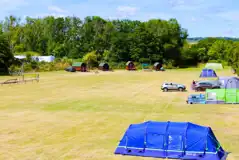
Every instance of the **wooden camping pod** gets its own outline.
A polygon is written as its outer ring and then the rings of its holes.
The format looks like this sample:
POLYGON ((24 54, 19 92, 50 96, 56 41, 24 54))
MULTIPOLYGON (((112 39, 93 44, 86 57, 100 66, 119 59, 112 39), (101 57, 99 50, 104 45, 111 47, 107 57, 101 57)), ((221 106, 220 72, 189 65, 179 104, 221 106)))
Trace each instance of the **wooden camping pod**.
POLYGON ((101 63, 100 62, 99 67, 98 69, 104 71, 109 71, 110 69, 109 64, 107 63, 101 63))
POLYGON ((158 62, 157 62, 155 63, 154 64, 153 69, 156 71, 160 71, 160 70, 162 66, 163 65, 158 62))
POLYGON ((75 68, 76 71, 85 72, 87 72, 87 67, 86 63, 80 62, 76 62, 72 64, 72 67, 75 68))
POLYGON ((130 70, 128 71, 132 70, 136 70, 134 63, 132 61, 128 61, 126 64, 126 70, 130 70))

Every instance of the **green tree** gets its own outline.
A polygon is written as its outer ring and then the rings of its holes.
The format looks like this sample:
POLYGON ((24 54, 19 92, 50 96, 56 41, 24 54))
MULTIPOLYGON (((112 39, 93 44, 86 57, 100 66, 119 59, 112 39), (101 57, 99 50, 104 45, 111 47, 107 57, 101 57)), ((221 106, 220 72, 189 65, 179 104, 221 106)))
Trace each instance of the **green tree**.
POLYGON ((227 56, 232 50, 233 45, 231 44, 234 42, 227 40, 218 40, 214 42, 208 51, 208 53, 209 59, 216 60, 226 60, 227 56))
POLYGON ((11 51, 9 42, 5 36, 1 35, 0 38, 0 68, 1 72, 8 73, 8 69, 13 62, 14 61, 14 57, 11 51))
POLYGON ((83 60, 86 64, 87 62, 87 66, 91 67, 95 67, 98 66, 97 58, 96 51, 93 51, 88 53, 83 57, 82 61, 83 60))

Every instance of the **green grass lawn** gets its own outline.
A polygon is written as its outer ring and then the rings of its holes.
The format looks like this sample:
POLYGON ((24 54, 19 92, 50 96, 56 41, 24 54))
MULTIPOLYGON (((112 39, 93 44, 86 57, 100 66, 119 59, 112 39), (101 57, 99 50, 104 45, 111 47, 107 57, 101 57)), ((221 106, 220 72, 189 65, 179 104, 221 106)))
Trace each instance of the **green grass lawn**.
MULTIPOLYGON (((195 70, 169 70, 165 72, 135 72, 119 71, 95 74, 96 73, 76 73, 58 72, 40 73, 40 82, 0 86, 0 95, 1 99, 0 112, 0 159, 16 160, 23 159, 34 159, 49 160, 62 159, 66 160, 70 159, 89 160, 127 160, 152 159, 148 158, 121 156, 117 156, 113 154, 118 142, 130 124, 151 120, 164 121, 188 121, 202 125, 211 126, 218 139, 225 150, 232 152, 229 156, 229 160, 239 160, 239 105, 187 105, 185 102, 188 94, 193 93, 192 91, 182 93, 178 92, 163 93, 160 89, 161 84, 165 81, 171 81, 186 84, 189 89, 192 80, 197 80, 201 71, 195 70)), ((230 70, 224 70, 216 73, 220 76, 224 76, 231 75, 230 70)), ((10 77, 0 77, 0 82, 6 79, 10 77)))

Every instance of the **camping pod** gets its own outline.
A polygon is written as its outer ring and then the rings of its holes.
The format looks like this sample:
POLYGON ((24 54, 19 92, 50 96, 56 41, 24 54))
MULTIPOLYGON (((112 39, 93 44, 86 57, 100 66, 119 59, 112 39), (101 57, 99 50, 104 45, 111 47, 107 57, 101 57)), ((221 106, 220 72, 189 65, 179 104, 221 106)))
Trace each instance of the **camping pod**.
POLYGON ((100 62, 99 67, 98 69, 104 71, 109 71, 109 67, 108 63, 101 63, 100 62))
POLYGON ((76 71, 85 72, 87 71, 87 65, 85 63, 81 62, 76 62, 72 64, 72 66, 76 71))
POLYGON ((132 70, 136 70, 134 63, 132 61, 128 61, 126 64, 126 70, 130 70, 128 71, 132 70))
POLYGON ((155 62, 157 63, 154 63, 153 69, 156 71, 160 71, 162 67, 162 64, 158 63, 160 62, 155 62))
POLYGON ((200 76, 200 78, 213 78, 217 77, 217 76, 216 72, 212 69, 206 69, 206 68, 202 70, 200 76))
POLYGON ((177 159, 192 160, 221 160, 227 156, 227 154, 222 147, 216 138, 211 128, 209 127, 202 126, 188 122, 163 122, 149 121, 144 123, 136 124, 131 124, 123 136, 118 145, 115 151, 115 154, 134 156, 150 157, 159 158, 177 159))

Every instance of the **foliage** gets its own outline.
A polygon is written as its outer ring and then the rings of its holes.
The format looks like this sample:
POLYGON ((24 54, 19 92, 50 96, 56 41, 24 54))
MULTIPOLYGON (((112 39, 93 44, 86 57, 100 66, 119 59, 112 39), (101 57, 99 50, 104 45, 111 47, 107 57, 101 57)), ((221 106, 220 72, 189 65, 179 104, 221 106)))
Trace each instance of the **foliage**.
MULTIPOLYGON (((46 62, 38 62, 34 61, 26 62, 24 64, 24 72, 29 72, 34 71, 39 72, 50 71, 54 71, 63 70, 67 67, 71 65, 72 65, 72 60, 68 59, 63 59, 65 60, 57 60, 53 62, 48 63, 46 62)), ((21 70, 21 64, 15 64, 10 67, 10 71, 17 72, 21 70)))
POLYGON ((37 52, 29 51, 25 52, 19 52, 14 54, 17 55, 27 55, 36 56, 40 56, 41 54, 37 52))
POLYGON ((83 20, 77 17, 60 17, 56 18, 52 16, 41 18, 33 18, 27 17, 23 25, 18 18, 14 16, 9 16, 1 23, 3 34, 6 35, 11 47, 12 51, 16 54, 47 55, 53 55, 58 58, 67 57, 75 59, 82 58, 87 54, 95 51, 98 62, 105 61, 118 63, 130 60, 138 62, 145 58, 151 63, 164 59, 169 61, 174 60, 179 62, 180 50, 184 41, 186 41, 187 33, 179 24, 176 19, 165 20, 157 19, 153 19, 146 22, 142 22, 134 20, 113 20, 109 21, 97 16, 87 17, 83 20))
POLYGON ((9 42, 8 42, 6 37, 2 35, 0 35, 0 72, 3 73, 8 73, 8 69, 13 62, 14 60, 14 58, 10 48, 9 42))
POLYGON ((83 62, 87 63, 87 66, 92 67, 97 67, 98 63, 97 60, 97 56, 95 51, 91 51, 93 52, 88 53, 82 58, 83 62))
POLYGON ((1 47, 6 48, 0 52, 7 52, 3 54, 11 56, 6 59, 0 58, 3 65, 8 67, 13 63, 12 58, 12 52, 16 55, 24 55, 28 56, 29 68, 36 68, 36 70, 51 70, 56 63, 65 66, 65 64, 72 65, 72 59, 79 61, 86 61, 90 67, 96 67, 101 62, 107 62, 117 68, 125 68, 125 62, 130 60, 136 63, 148 63, 152 65, 156 62, 162 62, 166 68, 197 66, 198 63, 205 63, 209 61, 216 61, 228 65, 232 65, 233 68, 238 69, 239 67, 238 50, 239 52, 237 39, 223 38, 199 38, 197 43, 193 44, 187 42, 188 33, 186 29, 182 28, 176 19, 165 20, 157 19, 152 19, 145 22, 141 22, 136 20, 106 20, 96 16, 89 16, 82 20, 77 17, 60 17, 56 18, 52 16, 41 18, 33 18, 27 17, 25 23, 20 23, 20 19, 14 16, 10 16, 0 23, 0 35, 4 36, 5 40, 1 42, 1 47), (31 61, 30 55, 53 55, 57 58, 55 62, 50 64, 40 64, 31 61), (45 69, 41 67, 47 65, 45 69))
MULTIPOLYGON (((189 53, 186 55, 190 55, 194 57, 195 58, 190 57, 200 63, 207 62, 214 62, 221 63, 225 66, 229 65, 233 67, 239 74, 239 57, 238 59, 239 53, 239 42, 235 41, 222 39, 212 38, 208 38, 200 41, 196 44, 193 44, 189 47, 184 50, 183 53, 189 53)), ((182 56, 185 57, 187 56, 182 56)))

